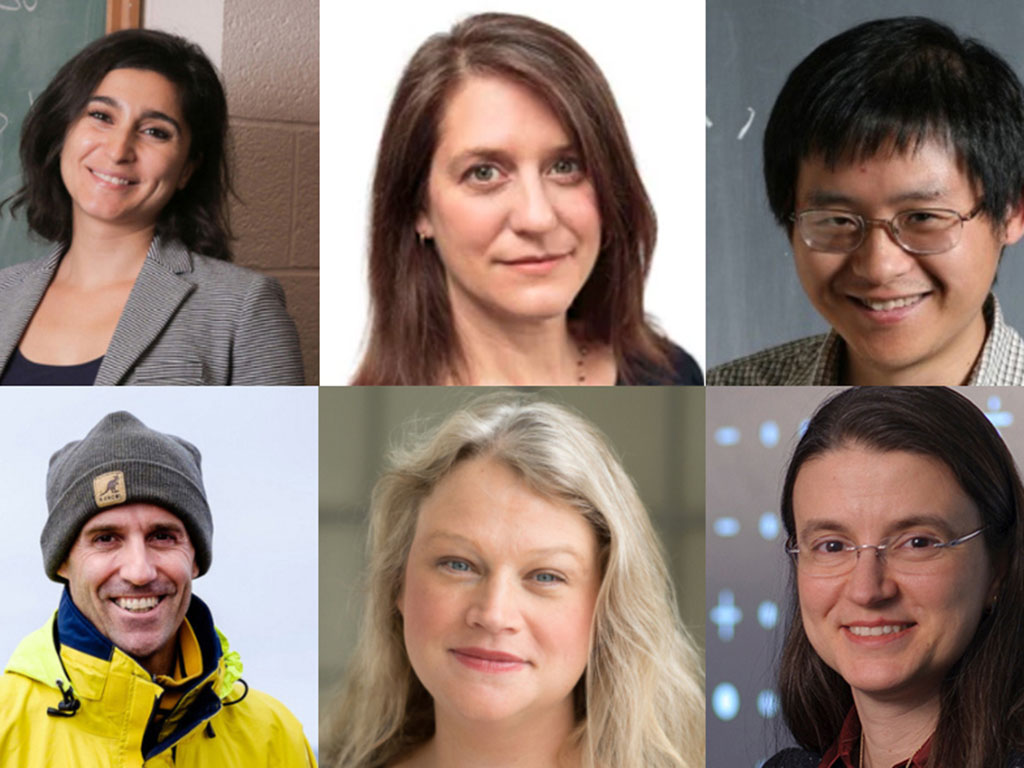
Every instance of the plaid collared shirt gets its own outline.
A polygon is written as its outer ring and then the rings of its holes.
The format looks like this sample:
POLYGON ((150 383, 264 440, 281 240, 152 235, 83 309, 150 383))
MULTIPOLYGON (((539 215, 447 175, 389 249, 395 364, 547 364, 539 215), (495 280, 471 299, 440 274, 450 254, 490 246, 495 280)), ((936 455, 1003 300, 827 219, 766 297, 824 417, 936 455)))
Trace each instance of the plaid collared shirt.
MULTIPOLYGON (((845 351, 845 341, 833 330, 827 334, 810 337, 780 345, 716 367, 709 371, 707 380, 708 386, 832 386, 844 383, 839 380, 840 365, 845 351)), ((969 386, 1024 386, 1024 341, 1014 329, 1005 323, 996 297, 990 293, 982 309, 988 331, 981 353, 967 382, 969 386)))

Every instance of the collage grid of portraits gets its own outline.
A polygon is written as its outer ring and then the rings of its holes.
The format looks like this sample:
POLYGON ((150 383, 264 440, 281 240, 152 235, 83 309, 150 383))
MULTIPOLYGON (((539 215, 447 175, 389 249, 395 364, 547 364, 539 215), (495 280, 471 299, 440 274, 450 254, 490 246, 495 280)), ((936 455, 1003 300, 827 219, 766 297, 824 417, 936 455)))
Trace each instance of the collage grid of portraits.
MULTIPOLYGON (((26 278, 26 262, 52 249, 24 231, 42 197, 0 214, 0 379, 38 368, 151 387, 0 386, 5 459, 1 464, 0 663, 54 614, 65 588, 39 568, 44 524, 65 501, 48 497, 53 454, 118 410, 195 445, 213 523, 212 566, 191 585, 242 662, 245 685, 276 698, 297 721, 312 753, 266 746, 227 764, 371 768, 535 764, 537 768, 876 767, 938 768, 927 754, 951 755, 972 739, 1011 768, 1024 766, 1024 686, 1024 666, 1000 655, 1016 637, 1005 622, 1024 619, 1020 554, 1020 481, 1006 469, 1009 523, 977 500, 960 472, 985 474, 1004 442, 1013 460, 1024 461, 1024 394, 1015 386, 955 387, 974 409, 935 393, 867 396, 863 417, 919 429, 930 421, 897 414, 902 402, 940 404, 977 452, 953 467, 938 450, 844 435, 787 472, 821 405, 848 390, 841 386, 667 386, 758 351, 840 326, 794 267, 794 243, 766 201, 762 149, 771 106, 795 64, 825 39, 872 18, 926 15, 990 46, 1022 77, 1024 11, 1010 0, 991 0, 983 13, 951 1, 719 0, 684 8, 653 0, 620 6, 516 0, 499 8, 479 2, 356 4, 259 0, 145 0, 139 25, 193 40, 223 80, 235 199, 224 197, 234 228, 233 265, 188 254, 218 228, 190 227, 182 200, 206 157, 189 154, 189 140, 210 141, 186 103, 155 109, 152 80, 83 79, 94 92, 62 126, 61 150, 37 159, 67 210, 51 272, 26 278), (435 137, 389 136, 395 92, 411 59, 459 22, 489 11, 524 15, 571 37, 562 64, 591 57, 615 102, 596 109, 559 85, 546 93, 528 75, 469 77, 484 88, 465 122, 484 139, 440 170, 432 164, 456 133, 445 109, 472 89, 441 89, 435 137), (68 272, 114 230, 145 248, 111 248, 132 278, 94 302, 68 272), (396 353, 388 324, 406 322, 373 286, 376 272, 397 275, 391 298, 407 296, 429 322, 396 353), (380 147, 408 140, 402 160, 427 152, 411 190, 382 187, 380 147), (1002 662, 1007 687, 982 705, 949 681, 962 669, 989 674, 1002 662), (500 334, 534 311, 545 359, 517 370, 526 335, 500 334), (614 272, 603 257, 644 226, 652 210, 658 235, 652 254, 632 241, 614 272), (953 739, 940 733, 955 707, 989 713, 1009 701, 996 729, 964 715, 953 739), (582 151, 621 134, 632 156, 624 165, 582 151), (567 138, 580 114, 623 125, 567 138), (295 60, 319 68, 304 91, 289 94, 295 60), (414 350, 431 380, 393 379, 414 350), (580 307, 614 305, 633 319, 600 323, 580 307), (381 243, 401 246, 402 264, 373 262, 381 243), (550 374, 551 386, 516 378, 524 370, 550 374), (383 212, 384 199, 408 199, 411 209, 383 212), (161 307, 158 293, 173 284, 177 303, 161 307), (136 288, 160 269, 146 301, 136 288), (896 520, 899 507, 932 505, 896 520), (880 711, 900 727, 875 728, 880 711), (302 172, 319 153, 317 177, 302 172), (91 312, 110 298, 116 313, 91 312), (512 102, 519 117, 495 117, 512 102), (593 189, 588 172, 612 188, 593 189)), ((0 201, 22 189, 17 130, 57 68, 94 35, 78 40, 116 0, 90 0, 64 15, 60 0, 0 1, 0 38, 22 24, 23 60, 0 51, 0 153, 0 201), (36 64, 33 19, 46 18, 62 59, 36 64), (30 90, 16 78, 51 68, 30 90)), ((219 693, 212 729, 181 735, 157 713, 124 765, 198 764, 234 702, 219 693)), ((65 759, 73 739, 52 738, 45 754, 18 742, 32 718, 60 732, 60 715, 23 715, 0 700, 0 764, 29 768, 65 759)), ((1022 245, 1004 240, 992 289, 1010 334, 1024 327, 1022 245)), ((101 635, 108 598, 79 608, 101 635)), ((840 380, 862 346, 837 351, 840 380)), ((119 71, 157 70, 143 57, 119 71)), ((947 289, 930 271, 928 297, 947 289)))

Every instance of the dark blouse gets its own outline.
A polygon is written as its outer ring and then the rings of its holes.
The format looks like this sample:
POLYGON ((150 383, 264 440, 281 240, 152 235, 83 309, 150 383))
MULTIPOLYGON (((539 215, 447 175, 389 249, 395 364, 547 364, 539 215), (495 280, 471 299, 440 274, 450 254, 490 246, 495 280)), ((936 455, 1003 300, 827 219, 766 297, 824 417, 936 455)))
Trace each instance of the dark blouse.
POLYGON ((104 356, 78 365, 60 366, 39 364, 26 359, 16 347, 0 379, 0 386, 44 385, 49 386, 93 386, 104 356))
MULTIPOLYGON (((651 385, 666 385, 670 386, 687 385, 700 386, 704 384, 704 378, 699 366, 692 356, 678 346, 669 342, 670 348, 668 352, 669 360, 672 369, 668 381, 655 370, 641 372, 640 378, 635 384, 640 386, 651 385)), ((620 379, 616 380, 616 385, 621 385, 625 383, 620 379)))

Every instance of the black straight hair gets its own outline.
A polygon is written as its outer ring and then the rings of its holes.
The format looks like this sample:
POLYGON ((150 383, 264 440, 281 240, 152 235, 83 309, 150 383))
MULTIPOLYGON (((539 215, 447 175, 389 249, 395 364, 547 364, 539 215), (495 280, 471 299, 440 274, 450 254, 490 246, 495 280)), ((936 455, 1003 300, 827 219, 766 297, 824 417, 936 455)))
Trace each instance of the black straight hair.
POLYGON ((178 90, 182 112, 191 134, 189 157, 195 168, 185 188, 176 192, 160 214, 155 233, 166 239, 180 240, 190 251, 212 257, 230 259, 232 237, 228 217, 228 195, 233 193, 228 155, 228 116, 226 98, 216 70, 198 46, 178 36, 152 30, 133 29, 116 32, 93 41, 63 65, 31 107, 23 123, 20 140, 20 156, 23 178, 22 188, 1 203, 13 214, 24 206, 29 228, 46 240, 69 246, 72 236, 72 202, 61 178, 60 159, 67 130, 81 115, 96 87, 111 70, 128 68, 153 71, 167 78, 178 90))
POLYGON ((862 23, 822 43, 790 73, 774 105, 766 129, 763 148, 765 181, 770 207, 777 221, 788 228, 794 207, 799 165, 807 157, 820 156, 828 166, 870 158, 882 151, 908 152, 933 139, 950 148, 982 195, 981 208, 996 229, 1020 203, 1024 189, 1024 88, 1007 61, 977 40, 961 38, 950 27, 923 17, 899 17, 862 23))

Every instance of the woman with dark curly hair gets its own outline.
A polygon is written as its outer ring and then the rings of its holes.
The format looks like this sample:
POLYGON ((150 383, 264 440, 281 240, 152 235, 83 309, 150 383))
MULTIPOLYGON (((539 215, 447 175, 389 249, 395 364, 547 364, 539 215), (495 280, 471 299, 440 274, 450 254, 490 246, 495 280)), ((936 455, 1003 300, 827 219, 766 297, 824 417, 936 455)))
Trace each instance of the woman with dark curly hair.
POLYGON ((231 189, 227 152, 228 124, 225 95, 216 71, 200 49, 182 38, 151 30, 126 30, 95 40, 64 65, 33 105, 22 127, 20 151, 24 185, 3 203, 13 214, 24 208, 31 231, 56 244, 49 257, 0 270, 0 384, 302 384, 302 368, 295 327, 285 310, 283 291, 274 279, 229 264, 231 238, 226 203, 231 189))

